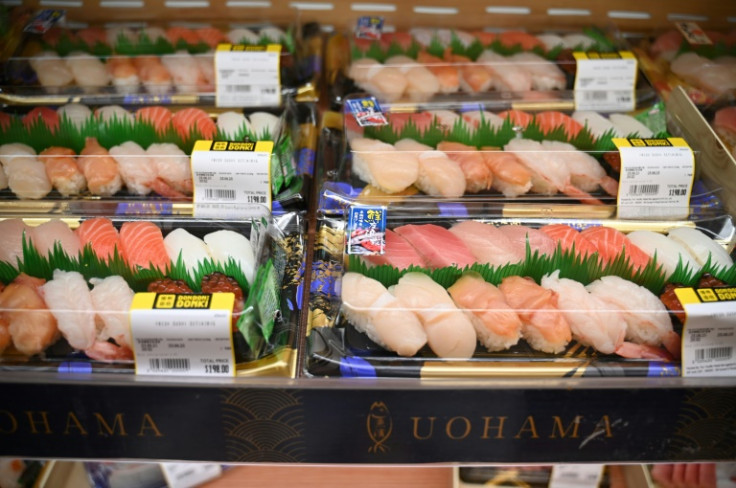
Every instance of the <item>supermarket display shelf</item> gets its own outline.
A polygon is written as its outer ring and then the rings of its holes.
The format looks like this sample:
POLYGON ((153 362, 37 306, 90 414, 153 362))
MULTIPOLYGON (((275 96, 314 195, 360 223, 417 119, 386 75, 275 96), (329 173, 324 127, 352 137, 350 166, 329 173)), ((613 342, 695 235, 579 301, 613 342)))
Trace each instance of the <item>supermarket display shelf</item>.
POLYGON ((12 372, 0 376, 3 399, 0 410, 0 455, 48 458, 86 458, 163 459, 228 462, 333 463, 489 463, 626 462, 724 460, 736 458, 736 379, 691 379, 664 377, 615 379, 579 378, 451 380, 289 379, 246 378, 231 380, 193 379, 156 379, 124 375, 12 372))

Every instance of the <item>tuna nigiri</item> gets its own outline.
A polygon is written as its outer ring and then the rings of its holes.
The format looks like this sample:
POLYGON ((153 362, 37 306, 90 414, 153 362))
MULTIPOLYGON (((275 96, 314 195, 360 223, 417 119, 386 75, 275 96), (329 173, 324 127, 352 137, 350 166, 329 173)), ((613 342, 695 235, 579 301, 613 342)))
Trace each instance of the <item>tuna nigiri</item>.
POLYGON ((466 245, 455 235, 443 227, 432 224, 418 225, 408 224, 394 229, 395 232, 404 238, 424 257, 428 265, 434 268, 439 268, 449 266, 456 266, 460 268, 473 264, 476 260, 466 245))
POLYGON ((123 255, 129 265, 134 268, 139 267, 145 268, 156 267, 163 270, 171 263, 167 253, 161 231, 156 225, 150 222, 136 221, 124 223, 120 230, 120 242, 123 255))
POLYGON ((470 220, 459 223, 450 228, 450 232, 459 238, 470 250, 477 262, 497 266, 520 262, 525 258, 525 246, 520 246, 515 243, 495 226, 477 221, 470 220))
POLYGON ((418 158, 418 174, 414 185, 428 195, 455 198, 463 195, 466 189, 465 176, 457 162, 448 158, 446 154, 440 151, 432 151, 429 147, 410 139, 402 139, 395 144, 396 149, 415 153, 418 158))
POLYGON ((118 255, 122 255, 120 241, 117 229, 115 228, 110 220, 106 218, 91 218, 82 222, 75 232, 80 241, 82 247, 89 245, 98 258, 103 259, 108 259, 112 257, 117 249, 118 255))
POLYGON ((526 252, 527 243, 528 243, 532 254, 536 252, 543 254, 552 255, 556 248, 556 243, 551 238, 541 231, 521 225, 504 225, 497 228, 502 233, 516 246, 522 249, 526 252))
POLYGON ((380 282, 356 273, 348 272, 341 279, 341 297, 343 306, 342 310, 349 322, 359 331, 364 333, 377 344, 402 356, 414 356, 427 342, 427 336, 417 316, 398 298, 389 293, 380 282))
POLYGON ((390 288, 390 292, 404 303, 418 316, 427 336, 427 342, 434 353, 443 358, 455 358, 462 359, 471 357, 475 350, 477 341, 475 330, 468 317, 458 309, 445 289, 436 283, 428 276, 422 273, 407 273, 399 279, 398 284, 390 288))
POLYGON ((521 336, 522 323, 517 314, 506 301, 502 292, 492 284, 485 282, 478 274, 468 273, 461 278, 447 290, 457 306, 467 312, 476 331, 479 341, 490 351, 498 351, 507 349, 517 344, 521 336))
POLYGON ((367 255, 363 258, 368 262, 374 265, 390 265, 399 269, 405 269, 411 266, 425 267, 426 263, 424 259, 408 241, 395 232, 390 229, 386 229, 385 236, 385 253, 378 255, 367 255))
POLYGON ((44 125, 53 132, 54 132, 58 129, 60 121, 59 116, 56 111, 48 107, 35 107, 23 116, 23 122, 26 127, 30 129, 38 124, 44 125))

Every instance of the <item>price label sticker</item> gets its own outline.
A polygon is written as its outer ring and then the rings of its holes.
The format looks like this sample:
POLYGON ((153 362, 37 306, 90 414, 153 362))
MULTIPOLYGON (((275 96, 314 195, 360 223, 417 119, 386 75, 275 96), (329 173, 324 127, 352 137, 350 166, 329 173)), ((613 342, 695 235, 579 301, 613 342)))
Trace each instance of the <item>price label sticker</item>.
POLYGON ((637 61, 632 52, 623 51, 616 53, 573 52, 577 65, 574 92, 575 106, 577 110, 590 110, 603 112, 612 111, 620 112, 634 110, 636 105, 635 91, 638 71, 637 61))
POLYGON ((380 40, 384 23, 384 19, 379 16, 363 16, 358 19, 355 34, 357 38, 373 40, 380 40))
POLYGON ((600 483, 603 473, 604 465, 600 464, 560 464, 553 466, 552 473, 549 485, 550 488, 596 488, 600 483))
POLYGON ((682 376, 695 377, 736 376, 736 358, 733 351, 736 346, 736 288, 732 287, 722 288, 676 288, 675 294, 682 305, 686 316, 682 339, 682 376))
POLYGON ((702 28, 695 22, 685 22, 675 22, 675 26, 682 34, 689 44, 694 45, 713 45, 712 41, 702 28))
POLYGON ((281 45, 273 44, 266 46, 252 46, 225 44, 220 44, 215 52, 216 100, 216 106, 220 107, 267 106, 281 106, 280 64, 281 45))
POLYGON ((226 214, 235 213, 237 217, 259 216, 263 214, 262 209, 270 209, 272 204, 271 187, 271 160, 273 149, 273 141, 245 142, 209 141, 196 141, 191 156, 191 163, 194 186, 194 216, 200 218, 222 218, 226 214))
POLYGON ((348 223, 348 231, 347 254, 373 255, 380 255, 385 253, 386 239, 386 207, 372 206, 359 206, 355 205, 350 207, 348 223))
POLYGON ((347 109, 355 118, 359 126, 378 126, 387 125, 388 121, 375 97, 368 97, 357 99, 351 99, 346 102, 347 109))
POLYGON ((168 486, 170 488, 192 488, 198 486, 203 483, 217 478, 222 475, 222 468, 219 464, 201 463, 161 463, 161 467, 168 486))
POLYGON ((36 34, 44 34, 56 24, 65 18, 66 11, 62 9, 44 9, 37 13, 28 23, 24 28, 24 32, 36 34))
POLYGON ((613 142, 618 149, 621 160, 620 177, 617 201, 619 218, 686 218, 689 214, 689 204, 693 183, 695 164, 693 152, 682 138, 652 139, 614 138, 613 142))
POLYGON ((234 301, 234 293, 194 294, 156 293, 136 293, 131 306, 130 321, 134 350, 136 374, 143 375, 207 376, 232 377, 235 373, 235 364, 231 324, 234 301))

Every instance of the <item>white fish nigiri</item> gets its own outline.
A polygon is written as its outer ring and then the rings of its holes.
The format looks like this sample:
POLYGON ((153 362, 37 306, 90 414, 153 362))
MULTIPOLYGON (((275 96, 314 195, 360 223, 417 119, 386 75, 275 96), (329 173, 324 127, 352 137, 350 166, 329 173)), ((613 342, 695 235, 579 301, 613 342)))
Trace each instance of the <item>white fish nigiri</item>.
POLYGON ((259 43, 259 37, 256 33, 249 29, 243 28, 236 28, 229 31, 227 35, 229 40, 234 44, 240 44, 253 45, 259 43))
POLYGON ((364 333, 373 341, 385 348, 394 351, 402 356, 414 356, 427 342, 427 335, 418 318, 403 301, 391 294, 380 282, 357 273, 349 272, 342 277, 340 284, 342 304, 342 311, 349 322, 359 331, 364 333))
POLYGON ((66 59, 66 63, 73 74, 75 79, 75 83, 86 91, 90 92, 106 86, 110 83, 111 77, 104 63, 96 57, 84 52, 72 52, 66 59))
POLYGON ((536 36, 538 40, 544 44, 546 50, 551 50, 559 46, 564 46, 564 42, 563 38, 557 35, 553 34, 541 34, 536 36))
POLYGON ((31 228, 21 219, 12 218, 8 219, 0 220, 0 260, 11 264, 16 265, 18 259, 23 260, 23 248, 22 246, 24 234, 27 243, 31 238, 30 232, 31 228))
POLYGON ((146 151, 146 153, 152 160, 159 178, 160 178, 177 191, 187 194, 191 194, 193 186, 191 171, 190 159, 177 145, 170 143, 156 143, 150 145, 146 151))
POLYGON ((59 219, 51 219, 51 220, 31 229, 30 234, 34 246, 41 256, 47 256, 54 248, 57 244, 60 245, 64 252, 72 258, 76 258, 81 251, 82 247, 79 239, 66 223, 59 219))
POLYGON ((135 119, 133 114, 118 105, 112 105, 108 106, 103 106, 95 111, 95 117, 103 122, 108 123, 114 120, 121 122, 126 122, 131 125, 133 124, 135 119))
POLYGON ((92 111, 85 105, 77 103, 69 103, 57 109, 57 114, 62 121, 65 118, 69 120, 77 129, 81 129, 84 124, 89 120, 92 115, 92 111))
POLYGON ((657 256, 657 262, 663 266, 663 269, 668 276, 674 273, 681 260, 683 268, 687 266, 690 271, 698 270, 700 266, 686 248, 674 240, 668 238, 661 234, 655 232, 644 230, 630 232, 627 237, 632 243, 651 257, 657 256))
POLYGON ((573 33, 575 34, 569 34, 562 37, 563 47, 569 49, 581 48, 584 50, 588 50, 592 48, 595 44, 595 40, 588 36, 584 34, 573 33))
POLYGON ((137 44, 139 36, 137 32, 128 27, 124 26, 114 26, 116 27, 111 27, 106 30, 106 34, 107 40, 109 45, 113 47, 117 45, 121 41, 127 41, 133 44, 137 44))
POLYGON ((95 322, 95 314, 89 289, 83 276, 79 273, 62 271, 57 269, 53 273, 53 279, 41 286, 39 290, 46 304, 57 321, 58 328, 64 337, 73 348, 83 350, 89 348, 94 344, 97 334, 95 322))
POLYGON ((280 135, 281 123, 281 119, 275 115, 265 112, 254 112, 248 117, 252 131, 256 137, 260 140, 265 137, 266 133, 271 136, 269 140, 275 140, 280 135))
POLYGON ((597 138, 601 137, 607 133, 612 133, 614 137, 619 137, 622 135, 619 131, 609 120, 598 113, 593 111, 576 111, 571 115, 574 120, 587 127, 591 134, 597 138))
POLYGON ((493 77, 493 85, 496 90, 503 91, 514 91, 523 92, 532 90, 532 75, 527 71, 518 63, 491 50, 486 50, 477 58, 476 63, 480 64, 492 73, 493 77))
POLYGON ((624 341, 626 330, 626 323, 621 314, 614 310, 600 299, 590 294, 582 284, 576 281, 559 277, 559 269, 551 274, 543 277, 541 281, 541 287, 557 292, 557 307, 563 314, 569 325, 574 339, 584 345, 592 347, 605 354, 613 354, 624 341))
POLYGON ((169 72, 172 78, 177 91, 182 92, 196 92, 199 86, 206 84, 206 80, 193 56, 186 51, 180 51, 173 54, 169 54, 161 56, 161 61, 163 65, 169 72))
POLYGON ((390 66, 394 66, 400 70, 406 77, 408 85, 407 90, 410 100, 417 101, 426 101, 440 91, 440 83, 436 76, 428 69, 407 56, 397 55, 389 58, 385 61, 385 65, 390 66))
POLYGON ((723 267, 729 267, 733 265, 733 261, 724 248, 701 231, 695 229, 684 227, 679 227, 672 230, 668 233, 668 238, 678 243, 688 250, 690 253, 700 265, 704 265, 710 257, 711 263, 723 267))
POLYGON ((120 145, 110 148, 109 153, 117 162, 120 175, 124 182, 129 192, 139 195, 146 195, 150 193, 152 189, 150 185, 157 177, 156 166, 143 148, 133 141, 127 141, 120 145))
POLYGON ((105 341, 111 338, 120 346, 132 348, 132 342, 130 334, 129 313, 134 296, 134 292, 123 278, 119 276, 110 276, 103 279, 95 278, 90 279, 90 283, 94 285, 90 295, 93 307, 103 324, 97 335, 98 340, 105 341))
POLYGON ((180 256, 188 272, 194 271, 200 263, 211 258, 208 248, 204 241, 191 234, 183 228, 179 228, 170 232, 164 239, 164 245, 168 255, 172 263, 176 263, 180 256))
POLYGON ((35 72, 41 85, 47 88, 52 92, 58 91, 58 87, 62 87, 71 84, 74 80, 74 75, 63 59, 53 52, 48 51, 44 51, 30 58, 29 62, 32 68, 35 72))
POLYGON ((611 195, 616 195, 618 190, 618 185, 617 181, 607 176, 606 172, 600 164, 594 157, 587 153, 579 150, 574 146, 570 144, 558 141, 550 141, 546 140, 541 143, 543 148, 550 151, 564 152, 564 162, 570 173, 570 181, 575 187, 579 188, 585 192, 592 192, 601 187, 611 195))
POLYGON ((565 89, 566 84, 566 79, 565 75, 557 65, 546 59, 532 52, 522 52, 510 56, 510 60, 518 64, 519 67, 531 75, 532 89, 544 91, 565 89))
POLYGON ((19 143, 9 143, 7 144, 0 145, 0 164, 6 166, 12 162, 16 157, 35 156, 36 152, 33 148, 27 145, 19 143))
POLYGON ((249 283, 253 283, 255 271, 255 252, 249 240, 241 234, 230 230, 220 230, 205 235, 203 239, 211 256, 215 261, 226 264, 231 257, 240 267, 249 283))
POLYGON ((611 114, 609 117, 609 121, 614 125, 622 136, 631 136, 635 134, 643 138, 649 138, 653 137, 653 132, 648 128, 637 120, 630 116, 623 114, 611 114))
POLYGON ((267 37, 271 41, 276 43, 280 43, 284 38, 285 40, 286 35, 284 31, 278 28, 273 26, 269 26, 264 28, 259 31, 259 37, 267 37))
POLYGON ((352 170, 360 179, 387 193, 397 193, 407 188, 417 180, 419 168, 419 163, 416 155, 398 151, 391 145, 377 140, 360 138, 356 138, 351 141, 352 159, 352 170))
POLYGON ((241 113, 232 111, 228 111, 218 115, 217 120, 217 127, 219 131, 226 135, 229 139, 233 138, 243 130, 251 130, 250 125, 245 116, 241 113))
MULTIPOLYGON (((2 158, 3 162, 3 169, 7 177, 7 184, 10 189, 18 198, 25 199, 40 199, 47 195, 53 189, 52 184, 47 175, 46 170, 46 166, 34 156, 21 155, 15 156, 6 155, 2 158)), ((5 145, 8 146, 15 146, 15 144, 5 145)))
POLYGON ((160 39, 164 40, 168 40, 164 28, 153 26, 141 28, 139 35, 139 41, 143 36, 147 37, 150 42, 155 43, 160 39))
POLYGON ((408 306, 419 318, 427 335, 429 345, 434 353, 443 358, 455 358, 462 359, 471 357, 475 350, 477 341, 476 332, 470 320, 462 311, 458 309, 445 289, 425 274, 412 272, 406 274, 399 279, 398 284, 390 288, 390 292, 408 306))
POLYGON ((437 123, 448 130, 452 130, 457 122, 457 121, 461 119, 461 116, 455 112, 450 110, 431 110, 426 112, 430 113, 436 121, 437 119, 437 123))

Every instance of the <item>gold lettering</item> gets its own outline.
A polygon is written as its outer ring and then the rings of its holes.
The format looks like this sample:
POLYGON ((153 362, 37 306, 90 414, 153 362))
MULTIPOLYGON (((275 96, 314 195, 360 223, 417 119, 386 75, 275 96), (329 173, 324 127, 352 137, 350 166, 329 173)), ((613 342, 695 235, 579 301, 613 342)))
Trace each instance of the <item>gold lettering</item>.
POLYGON ((108 435, 112 436, 115 435, 115 431, 119 428, 119 436, 127 436, 127 433, 125 431, 122 413, 117 414, 114 419, 111 427, 100 413, 94 411, 94 415, 97 420, 98 426, 98 435, 108 435))
POLYGON ((454 417, 449 420, 446 425, 446 433, 449 438, 455 440, 460 440, 466 438, 469 434, 471 430, 471 423, 469 419, 465 417, 460 416, 458 417, 454 417), (460 436, 454 436, 452 431, 452 427, 456 420, 461 420, 465 425, 464 433, 460 436))
POLYGON ((568 434, 571 429, 572 431, 571 438, 578 438, 578 430, 581 420, 581 416, 576 416, 570 425, 569 425, 566 430, 563 426, 562 421, 559 416, 553 416, 554 421, 551 434, 549 437, 552 439, 556 438, 556 432, 560 431, 559 432, 559 438, 565 438, 568 434))
POLYGON ((489 439, 489 430, 493 429, 497 431, 495 437, 497 439, 503 439, 503 431, 505 420, 508 418, 505 416, 498 417, 498 421, 497 425, 491 427, 491 420, 495 417, 483 417, 484 421, 483 436, 482 434, 481 439, 489 439))
POLYGON ((9 428, 4 428, 0 426, 0 434, 12 434, 16 432, 18 427, 17 421, 14 415, 10 412, 6 410, 0 410, 0 415, 6 416, 9 421, 9 428))
POLYGON ((70 411, 68 414, 66 426, 64 431, 64 435, 70 435, 70 428, 76 428, 80 434, 84 436, 88 435, 87 431, 86 431, 81 423, 74 413, 70 411))
POLYGON ((141 428, 137 436, 144 436, 146 430, 152 430, 155 437, 163 437, 163 436, 150 415, 148 414, 144 414, 142 419, 141 428))
POLYGON ((41 414, 41 419, 34 419, 34 411, 25 411, 30 425, 32 434, 37 434, 39 433, 36 427, 37 424, 42 424, 44 428, 45 434, 53 434, 49 424, 48 419, 48 412, 45 411, 37 412, 41 414))
POLYGON ((420 440, 425 440, 430 439, 433 435, 433 431, 434 423, 437 417, 430 417, 428 418, 430 422, 429 427, 429 431, 427 435, 421 436, 419 434, 419 421, 423 418, 419 417, 411 417, 413 424, 413 435, 415 439, 420 440))
POLYGON ((518 432, 518 433, 513 437, 517 439, 521 438, 524 432, 531 432, 531 438, 535 439, 539 437, 538 436, 536 427, 534 419, 532 416, 528 416, 518 432))
POLYGON ((601 426, 602 423, 606 433, 605 437, 610 438, 614 437, 613 436, 611 429, 611 425, 609 416, 608 415, 604 415, 599 421, 596 426, 596 431, 599 431, 602 425, 601 426))

